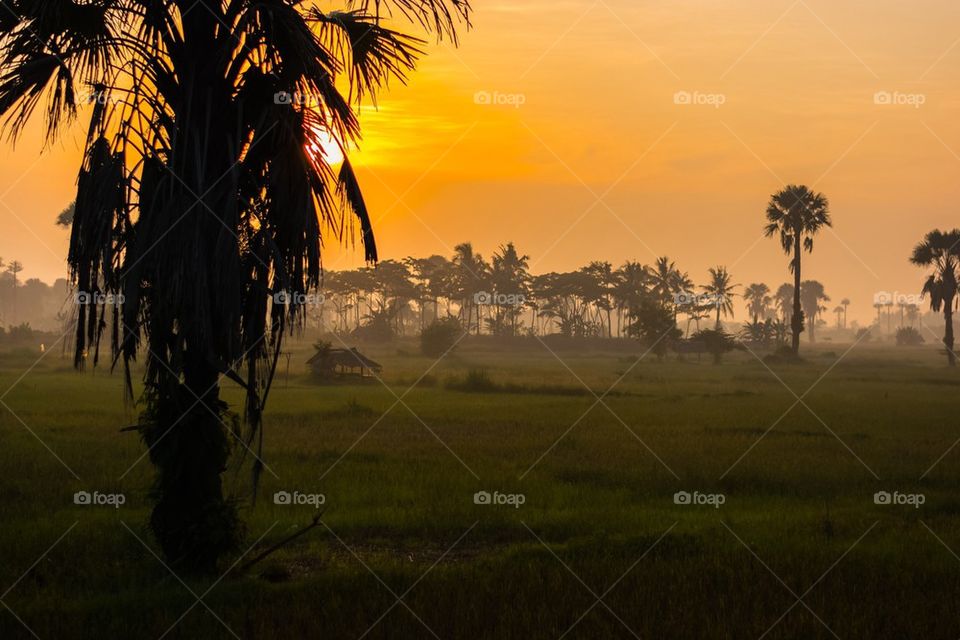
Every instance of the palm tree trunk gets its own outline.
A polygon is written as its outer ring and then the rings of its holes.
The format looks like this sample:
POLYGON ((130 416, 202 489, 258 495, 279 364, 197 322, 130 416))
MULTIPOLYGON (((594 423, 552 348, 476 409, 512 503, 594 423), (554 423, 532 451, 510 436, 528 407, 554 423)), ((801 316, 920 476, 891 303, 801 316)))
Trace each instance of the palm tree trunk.
POLYGON ((945 329, 943 342, 946 349, 948 361, 948 365, 952 367, 956 366, 956 359, 954 351, 953 312, 952 306, 953 301, 952 297, 944 302, 944 313, 945 329))
POLYGON ((794 244, 794 280, 793 313, 791 322, 792 336, 792 348, 794 355, 799 355, 800 335, 803 329, 803 320, 800 295, 801 273, 801 240, 800 233, 795 233, 794 244))
POLYGON ((186 354, 183 385, 171 375, 161 384, 156 400, 148 410, 150 422, 144 433, 145 442, 150 448, 150 457, 157 469, 157 478, 153 493, 155 503, 150 520, 150 525, 165 555, 173 565, 192 572, 211 573, 216 570, 218 558, 236 546, 240 533, 239 520, 234 506, 224 499, 221 478, 229 453, 227 434, 220 417, 225 407, 219 398, 218 372, 195 354, 186 354))

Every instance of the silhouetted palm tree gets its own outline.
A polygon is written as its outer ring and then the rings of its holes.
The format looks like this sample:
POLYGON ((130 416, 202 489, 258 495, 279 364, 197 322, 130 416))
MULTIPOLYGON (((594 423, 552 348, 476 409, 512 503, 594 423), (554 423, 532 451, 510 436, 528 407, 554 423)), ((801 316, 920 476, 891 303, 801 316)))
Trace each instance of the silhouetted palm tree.
POLYGON ((675 294, 679 292, 679 279, 681 274, 677 269, 675 263, 665 256, 656 259, 654 266, 648 268, 650 287, 651 292, 666 304, 673 302, 675 294))
MULTIPOLYGON (((48 3, 22 0, 5 10, 0 23, 0 110, 15 135, 23 128, 42 96, 47 95, 47 132, 50 139, 77 113, 79 88, 92 87, 94 95, 77 190, 68 261, 78 291, 123 293, 122 309, 92 300, 80 307, 75 360, 79 364, 88 345, 95 351, 108 313, 117 327, 111 342, 127 365, 146 347, 145 406, 138 427, 158 472, 151 526, 168 560, 189 570, 212 571, 224 553, 238 544, 241 528, 234 503, 225 498, 221 478, 231 448, 228 407, 219 394, 223 375, 245 387, 248 444, 258 438, 262 412, 286 331, 304 318, 300 295, 320 285, 322 228, 341 236, 345 220, 359 224, 366 260, 377 258, 369 217, 350 161, 332 167, 316 142, 329 136, 345 149, 360 136, 356 107, 362 98, 415 67, 421 41, 386 27, 381 14, 395 27, 402 18, 452 39, 470 9, 464 0, 363 0, 353 10, 325 12, 314 5, 267 0, 263 2, 166 0, 150 3, 112 2, 48 3)), ((257 456, 255 478, 263 464, 257 456)))
POLYGON ((785 283, 779 287, 774 295, 775 304, 782 320, 785 322, 790 318, 792 314, 795 287, 791 284, 785 283))
POLYGON ((847 313, 848 307, 852 302, 847 298, 842 298, 841 303, 843 310, 843 328, 846 329, 847 325, 847 313))
POLYGON ((455 254, 452 261, 456 268, 456 286, 461 304, 461 319, 468 333, 471 325, 471 317, 476 311, 476 334, 480 335, 482 307, 485 301, 477 296, 486 292, 484 290, 488 283, 489 266, 479 253, 475 253, 471 243, 467 242, 459 244, 454 248, 455 254))
POLYGON ((748 311, 751 315, 755 324, 759 319, 765 312, 771 301, 769 294, 770 290, 766 284, 760 283, 755 283, 748 286, 745 290, 743 295, 748 304, 748 311))
POLYGON ((647 295, 647 290, 650 279, 648 269, 638 262, 628 261, 616 271, 616 281, 614 287, 614 294, 615 304, 618 314, 618 325, 617 336, 621 335, 624 314, 628 310, 639 306, 641 297, 647 295))
POLYGON ((825 292, 824 286, 819 281, 813 280, 809 280, 801 283, 801 288, 800 292, 803 311, 807 322, 809 339, 811 343, 816 341, 815 335, 816 325, 820 312, 825 309, 820 302, 830 301, 830 297, 825 292))
POLYGON ((18 307, 17 303, 18 285, 18 275, 23 271, 23 266, 21 262, 13 259, 7 266, 6 271, 12 275, 12 301, 11 324, 15 324, 18 320, 18 307))
POLYGON ((933 268, 923 286, 922 295, 929 295, 931 309, 935 312, 943 311, 945 327, 943 339, 949 366, 956 366, 956 360, 954 350, 953 313, 954 300, 958 289, 960 254, 960 228, 949 231, 934 230, 926 234, 925 239, 914 248, 910 261, 917 266, 933 268))
POLYGON ((907 305, 906 311, 906 315, 911 327, 914 327, 919 316, 919 306, 912 303, 907 305))
POLYGON ((725 317, 734 317, 733 301, 734 289, 741 285, 731 283, 731 276, 724 266, 709 268, 710 280, 703 288, 704 292, 711 297, 711 301, 716 310, 716 329, 721 329, 721 314, 725 317))
POLYGON ((765 234, 769 237, 778 235, 784 252, 791 256, 790 269, 794 277, 794 291, 793 312, 791 320, 792 338, 792 348, 795 355, 799 353, 800 334, 803 330, 803 316, 800 297, 801 267, 801 249, 812 252, 814 235, 824 226, 831 226, 828 200, 823 194, 812 191, 805 186, 790 185, 773 195, 767 206, 766 215, 768 223, 765 228, 765 234))
POLYGON ((490 281, 497 296, 495 303, 495 316, 492 323, 491 332, 498 335, 506 331, 508 326, 510 335, 516 335, 517 325, 528 290, 529 276, 528 270, 529 256, 519 254, 513 242, 509 242, 505 245, 501 245, 491 258, 490 281), (506 305, 500 303, 503 295, 508 297, 506 305))

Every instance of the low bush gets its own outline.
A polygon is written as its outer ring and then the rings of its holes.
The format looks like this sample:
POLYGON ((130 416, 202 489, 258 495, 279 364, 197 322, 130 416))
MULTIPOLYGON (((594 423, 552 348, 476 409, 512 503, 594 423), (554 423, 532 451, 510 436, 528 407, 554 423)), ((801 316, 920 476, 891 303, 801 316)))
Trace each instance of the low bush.
POLYGON ((453 316, 441 319, 437 319, 424 329, 421 335, 421 353, 429 357, 438 358, 451 351, 462 335, 463 330, 458 319, 453 316))

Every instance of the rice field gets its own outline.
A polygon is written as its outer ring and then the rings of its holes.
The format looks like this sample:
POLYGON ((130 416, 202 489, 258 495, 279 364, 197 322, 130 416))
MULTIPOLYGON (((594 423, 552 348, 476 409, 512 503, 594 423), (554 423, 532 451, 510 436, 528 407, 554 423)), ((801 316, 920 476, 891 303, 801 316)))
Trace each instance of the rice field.
MULTIPOLYGON (((658 360, 635 343, 617 341, 587 349, 565 341, 528 339, 506 343, 470 338, 439 362, 420 356, 414 340, 360 348, 385 366, 382 378, 319 384, 306 371, 311 339, 292 343, 268 402, 263 457, 266 467, 254 502, 248 452, 239 442, 225 482, 244 510, 247 550, 220 580, 190 581, 171 572, 158 557, 146 526, 152 470, 136 434, 120 430, 135 421, 136 408, 123 402, 122 377, 102 369, 77 374, 57 350, 5 352, 0 365, 0 509, 0 637, 7 638, 682 638, 956 638, 960 633, 960 454, 957 412, 960 379, 934 347, 897 348, 869 343, 805 345, 803 364, 769 364, 762 353, 736 352, 716 366, 708 357, 658 360), (316 526, 249 568, 247 562, 314 521, 316 526)), ((241 394, 227 385, 225 395, 240 409, 241 394)))

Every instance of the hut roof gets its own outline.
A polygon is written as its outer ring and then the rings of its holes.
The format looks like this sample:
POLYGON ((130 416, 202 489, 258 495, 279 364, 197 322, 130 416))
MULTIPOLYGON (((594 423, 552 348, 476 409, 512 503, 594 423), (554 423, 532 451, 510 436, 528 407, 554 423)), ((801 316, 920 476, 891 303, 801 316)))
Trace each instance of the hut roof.
POLYGON ((361 367, 377 371, 382 370, 382 365, 360 353, 356 348, 345 349, 341 348, 334 348, 322 351, 319 351, 307 361, 307 365, 325 365, 329 367, 339 366, 348 367, 361 367))

